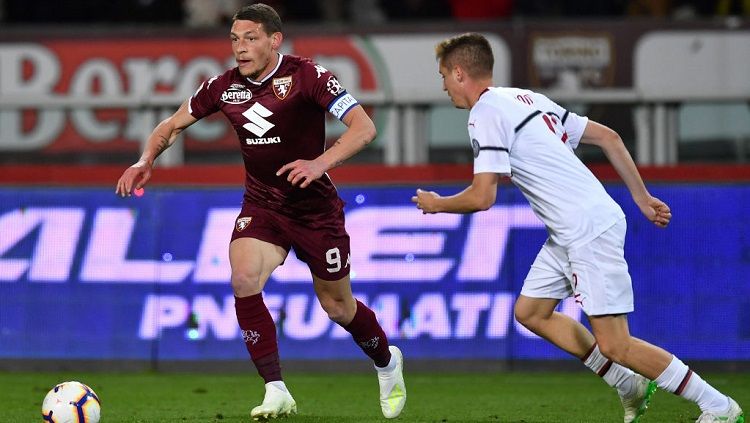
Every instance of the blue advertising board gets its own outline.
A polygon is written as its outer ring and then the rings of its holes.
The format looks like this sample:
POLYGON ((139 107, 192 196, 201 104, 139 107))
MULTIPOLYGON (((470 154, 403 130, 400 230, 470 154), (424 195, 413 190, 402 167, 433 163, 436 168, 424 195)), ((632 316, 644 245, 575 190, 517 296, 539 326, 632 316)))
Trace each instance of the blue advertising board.
MULTIPOLYGON (((117 198, 110 189, 0 187, 0 358, 52 359, 56 358, 190 360, 244 359, 247 355, 235 317, 227 248, 243 193, 236 189, 149 189, 142 197, 117 198)), ((561 359, 569 356, 514 322, 513 305, 530 265, 547 234, 517 189, 502 186, 495 207, 472 215, 424 215, 409 202, 415 187, 347 187, 339 190, 346 203, 347 229, 352 237, 352 278, 354 295, 375 310, 390 340, 412 358, 522 359, 561 359)), ((628 317, 633 335, 655 343, 688 360, 750 360, 750 185, 666 184, 652 187, 652 193, 670 203, 675 217, 668 229, 658 229, 642 217, 623 185, 606 186, 628 215, 626 253, 634 285, 636 311, 628 317)), ((362 354, 345 331, 327 318, 315 299, 307 266, 291 253, 266 286, 264 297, 278 326, 281 354, 284 359, 358 358, 362 354)), ((579 320, 586 321, 576 302, 565 300, 559 310, 579 320)), ((426 187, 447 194, 461 190, 459 186, 426 187)))

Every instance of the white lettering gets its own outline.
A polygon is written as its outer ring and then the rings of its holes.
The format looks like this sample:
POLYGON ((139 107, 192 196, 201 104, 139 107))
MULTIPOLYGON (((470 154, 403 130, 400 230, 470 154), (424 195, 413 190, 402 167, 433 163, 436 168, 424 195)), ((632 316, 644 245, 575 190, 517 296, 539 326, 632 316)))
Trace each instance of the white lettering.
POLYGON ((498 293, 494 295, 492 307, 489 312, 486 333, 487 338, 494 339, 505 338, 507 334, 513 314, 513 309, 514 299, 512 294, 508 293, 498 293))
POLYGON ((357 104, 357 100, 348 93, 344 95, 334 103, 333 103, 329 109, 329 112, 338 118, 339 120, 343 118, 347 111, 357 104))
POLYGON ((81 281, 90 282, 174 283, 178 283, 184 280, 193 267, 193 263, 188 261, 178 261, 164 262, 157 260, 126 260, 129 244, 135 224, 135 214, 132 210, 117 208, 100 208, 95 216, 91 237, 83 261, 80 278, 81 281))
POLYGON ((290 338, 300 340, 306 340, 320 337, 329 327, 331 323, 326 312, 320 306, 315 297, 304 294, 295 294, 288 297, 286 308, 286 318, 283 322, 283 330, 285 335, 290 338), (305 318, 309 313, 309 319, 305 318))
POLYGON ((424 215, 414 207, 406 206, 358 208, 347 213, 347 231, 351 234, 352 270, 356 272, 358 281, 406 281, 430 282, 442 279, 454 264, 454 260, 450 258, 423 258, 419 256, 438 255, 443 253, 446 239, 445 232, 425 232, 429 229, 449 230, 458 228, 461 222, 462 215, 450 214, 424 215), (376 256, 401 256, 398 258, 373 258, 376 256), (415 259, 406 261, 406 255, 415 259))
POLYGON ((447 308, 444 295, 436 293, 430 293, 421 295, 413 307, 410 318, 402 324, 402 331, 407 339, 413 339, 425 335, 435 339, 441 339, 450 338, 451 334, 451 327, 447 308))
POLYGON ((258 137, 262 137, 266 132, 276 126, 264 118, 271 117, 272 112, 256 101, 251 107, 246 110, 243 114, 250 122, 245 124, 242 127, 254 134, 258 137))
POLYGON ((4 214, 0 218, 0 257, 7 252, 40 226, 39 233, 31 259, 0 259, 0 281, 16 281, 29 269, 28 279, 34 281, 66 282, 68 278, 71 266, 75 256, 76 247, 80 234, 85 214, 82 209, 72 208, 31 208, 27 209, 16 209, 4 214))
POLYGON ((490 293, 465 293, 467 294, 457 293, 452 299, 451 308, 457 311, 457 315, 454 332, 454 337, 459 339, 472 338, 476 336, 478 326, 479 318, 482 312, 488 309, 490 305, 490 293))
MULTIPOLYGON (((187 97, 191 95, 195 88, 201 81, 219 74, 223 73, 226 68, 237 66, 232 57, 233 64, 227 67, 223 65, 216 60, 205 56, 201 56, 189 61, 184 69, 180 69, 177 74, 181 77, 175 91, 187 97)), ((210 85, 210 80, 208 85, 210 85)))
POLYGON ((60 66, 56 56, 45 47, 38 44, 28 43, 18 43, 16 44, 4 44, 0 46, 0 95, 11 96, 26 96, 31 94, 42 95, 51 93, 60 76, 60 66), (31 70, 30 75, 25 74, 25 70, 31 70))
POLYGON ((247 145, 257 145, 276 144, 281 143, 281 138, 277 136, 278 137, 258 138, 246 138, 245 142, 246 142, 247 145))
POLYGON ((496 206, 487 211, 472 215, 471 224, 469 228, 461 263, 458 270, 457 279, 461 281, 470 280, 497 280, 504 259, 510 231, 514 229, 527 229, 544 228, 543 224, 534 214, 529 205, 516 205, 514 206, 496 206))
MULTIPOLYGON (((168 56, 153 60, 142 58, 128 58, 123 61, 122 67, 126 76, 124 81, 121 81, 120 85, 127 83, 129 94, 140 98, 144 98, 157 91, 157 86, 172 86, 179 75, 179 64, 176 58, 168 56)), ((152 129, 163 119, 174 113, 174 107, 166 107, 160 110, 148 109, 130 109, 126 112, 128 117, 122 136, 128 140, 139 142, 146 140, 152 129)))
POLYGON ((223 308, 219 306, 212 296, 208 295, 199 295, 194 298, 192 310, 197 316, 199 324, 197 339, 204 339, 210 327, 216 339, 223 340, 230 340, 236 338, 238 334, 238 328, 237 319, 234 306, 234 295, 229 295, 224 297, 223 308))
MULTIPOLYGON (((403 298, 393 293, 381 294, 373 299, 370 308, 375 311, 388 339, 416 339, 422 337, 433 339, 507 339, 509 328, 514 328, 523 338, 534 339, 538 337, 513 319, 513 294, 505 292, 482 292, 478 293, 426 293, 418 296, 406 314, 400 312, 403 298), (482 314, 488 310, 486 325, 480 325, 482 314), (446 304, 457 312, 453 320, 446 304)), ((138 337, 145 340, 157 339, 164 330, 171 329, 183 331, 188 323, 191 311, 196 314, 198 322, 198 336, 192 339, 206 339, 212 336, 217 340, 228 341, 241 338, 234 311, 234 295, 227 295, 220 302, 210 295, 197 295, 193 298, 175 295, 150 295, 145 298, 138 337)), ((348 339, 351 335, 339 325, 333 324, 318 303, 314 294, 269 294, 264 296, 264 300, 278 328, 285 337, 296 340, 330 339, 335 340, 348 339)), ((563 301, 557 309, 579 322, 582 315, 580 307, 570 298, 563 301)), ((357 293, 356 298, 367 305, 366 297, 357 293)))
MULTIPOLYGON (((82 96, 92 95, 96 83, 102 91, 94 95, 118 97, 123 95, 123 89, 121 83, 121 78, 116 68, 110 61, 102 59, 93 59, 85 62, 78 70, 71 81, 71 94, 82 96)), ((120 131, 120 125, 115 119, 108 122, 101 122, 97 116, 94 110, 83 108, 75 108, 71 113, 72 122, 81 135, 90 140, 96 142, 107 141, 117 136, 120 131)))
POLYGON ((178 327, 186 322, 189 314, 189 308, 188 301, 182 297, 174 295, 148 295, 144 305, 139 333, 140 339, 147 340, 153 340, 160 336, 162 329, 178 327))
POLYGON ((231 277, 231 269, 229 261, 228 250, 230 239, 230 231, 234 226, 234 222, 240 211, 240 208, 216 208, 208 211, 200 244, 198 250, 195 271, 193 277, 196 283, 227 283, 231 277))
MULTIPOLYGON (((55 55, 46 48, 37 44, 27 43, 19 43, 0 46, 0 96, 15 96, 19 97, 32 96, 42 96, 51 94, 60 77, 60 65, 55 55), (30 70, 30 75, 25 74, 26 70, 30 70)), ((51 110, 41 109, 34 112, 34 126, 30 128, 24 128, 24 120, 28 113, 20 110, 0 110, 0 145, 4 150, 19 151, 28 151, 42 148, 50 144, 53 138, 64 129, 65 118, 63 110, 51 110)))
POLYGON ((401 338, 400 324, 400 320, 402 316, 400 300, 399 296, 395 294, 381 294, 374 298, 369 307, 375 312, 382 327, 388 338, 401 338))

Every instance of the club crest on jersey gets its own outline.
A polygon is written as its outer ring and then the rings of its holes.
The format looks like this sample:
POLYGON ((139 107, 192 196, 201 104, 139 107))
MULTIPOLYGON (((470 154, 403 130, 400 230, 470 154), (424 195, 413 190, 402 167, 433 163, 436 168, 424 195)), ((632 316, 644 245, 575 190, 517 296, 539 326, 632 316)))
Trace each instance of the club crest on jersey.
POLYGON ((273 91, 277 98, 281 100, 285 99, 289 93, 291 89, 292 85, 292 76, 287 76, 280 78, 273 78, 272 83, 273 91))
POLYGON ((226 103, 233 104, 240 104, 244 103, 248 101, 252 98, 252 92, 247 88, 244 85, 235 83, 233 84, 222 93, 220 100, 226 103))
POLYGON ((237 232, 241 232, 242 231, 248 227, 252 219, 252 217, 242 217, 237 219, 236 224, 236 228, 237 232))

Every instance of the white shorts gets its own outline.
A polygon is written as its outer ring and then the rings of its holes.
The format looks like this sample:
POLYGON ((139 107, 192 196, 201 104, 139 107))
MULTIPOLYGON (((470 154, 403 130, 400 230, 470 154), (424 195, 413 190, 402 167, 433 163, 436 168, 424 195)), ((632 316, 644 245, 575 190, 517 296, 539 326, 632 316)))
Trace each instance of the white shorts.
POLYGON ((572 296, 588 316, 630 313, 634 310, 632 283, 624 256, 624 243, 627 223, 622 219, 593 241, 581 246, 566 248, 558 245, 548 239, 538 254, 527 276, 521 291, 522 295, 533 298, 543 298, 562 299, 572 296))

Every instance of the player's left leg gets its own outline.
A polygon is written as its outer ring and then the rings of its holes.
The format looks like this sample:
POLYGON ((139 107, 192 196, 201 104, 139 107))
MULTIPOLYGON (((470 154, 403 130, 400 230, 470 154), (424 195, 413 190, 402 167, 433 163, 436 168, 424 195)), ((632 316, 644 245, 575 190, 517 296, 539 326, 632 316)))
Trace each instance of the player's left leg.
POLYGON ((562 313, 554 311, 560 300, 540 298, 532 298, 521 294, 515 303, 515 318, 522 324, 537 335, 544 338, 565 351, 581 360, 585 366, 600 377, 610 386, 616 389, 624 409, 624 423, 636 423, 645 412, 656 389, 656 385, 644 377, 604 357, 601 353, 593 335, 581 323, 562 313))
POLYGON ((378 374, 380 389, 380 397, 381 411, 386 418, 395 418, 401 413, 406 401, 406 393, 403 375, 403 356, 398 348, 388 344, 388 340, 373 311, 353 297, 348 275, 338 281, 327 281, 313 275, 315 291, 322 307, 331 319, 350 333, 357 344, 373 361, 378 374))
POLYGON ((626 315, 606 315, 604 316, 593 316, 589 318, 593 332, 604 355, 610 359, 627 367, 655 381, 658 387, 696 403, 702 411, 698 423, 713 422, 744 423, 744 414, 735 401, 715 389, 675 356, 659 347, 634 337, 630 336, 626 315))
POLYGON ((567 250, 548 239, 538 254, 524 282, 521 293, 515 303, 514 312, 516 320, 528 329, 579 359, 591 370, 617 391, 623 406, 625 423, 637 422, 646 409, 655 389, 655 385, 643 377, 620 365, 604 358, 597 347, 594 337, 585 326, 576 320, 555 310, 560 300, 574 294, 570 281, 572 273, 567 250))

